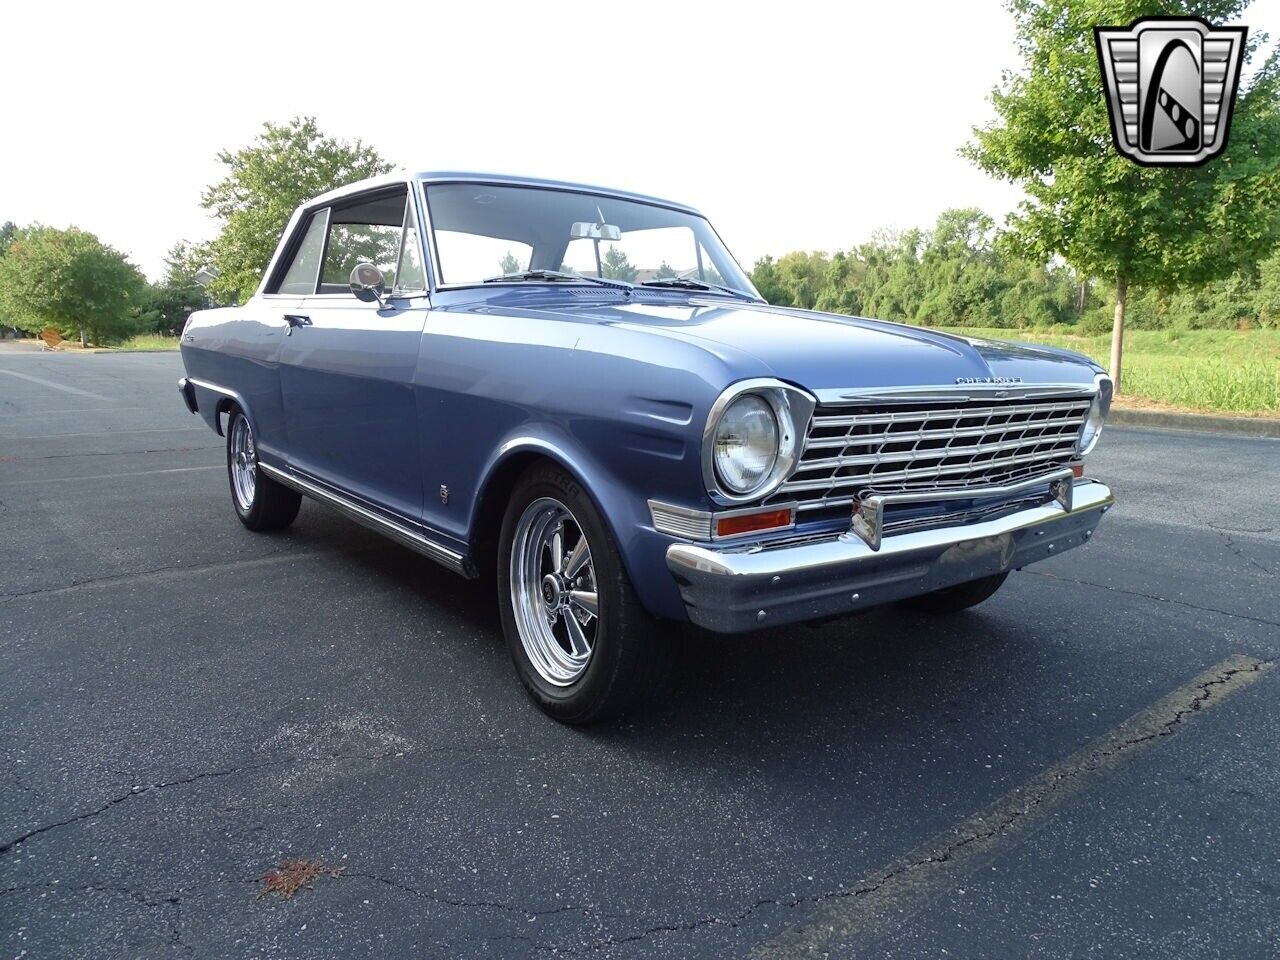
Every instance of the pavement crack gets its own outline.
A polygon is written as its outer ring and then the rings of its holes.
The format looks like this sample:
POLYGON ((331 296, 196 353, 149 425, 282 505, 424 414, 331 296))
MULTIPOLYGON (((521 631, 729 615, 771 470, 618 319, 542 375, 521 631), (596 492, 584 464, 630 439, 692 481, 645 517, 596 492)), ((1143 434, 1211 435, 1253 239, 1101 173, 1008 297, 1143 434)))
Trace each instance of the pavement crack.
POLYGON ((490 909, 519 914, 529 920, 568 912, 583 911, 584 907, 569 905, 548 909, 537 910, 501 901, 483 900, 470 900, 463 898, 453 898, 426 891, 406 883, 368 872, 344 870, 337 880, 356 879, 364 879, 390 887, 415 897, 443 905, 458 908, 490 909))
POLYGON ((32 838, 60 828, 92 819, 104 814, 116 806, 142 795, 176 786, 185 785, 212 778, 219 778, 290 762, 290 759, 204 771, 185 777, 133 787, 127 792, 111 798, 95 808, 66 818, 36 827, 0 845, 0 855, 7 853, 32 838))
POLYGON ((1049 813, 1089 782, 1085 779, 1114 768, 1129 754, 1158 739, 1174 734, 1188 718, 1248 685, 1274 666, 1277 658, 1255 658, 1239 655, 1230 657, 1082 749, 1013 790, 990 806, 917 848, 897 862, 847 888, 804 899, 816 903, 830 901, 818 919, 790 929, 760 945, 750 954, 755 959, 790 957, 817 950, 859 932, 868 935, 880 924, 899 922, 908 908, 931 890, 955 881, 956 872, 973 866, 974 858, 996 851, 995 843, 1015 833, 1022 824, 1049 813))
POLYGON ((1042 571, 1023 569, 1023 574, 1045 578, 1061 582, 1068 582, 1159 602, 1173 604, 1204 612, 1212 613, 1280 628, 1280 622, 1270 620, 1245 614, 1228 611, 1219 608, 1200 605, 1176 599, 1070 577, 1066 577, 1042 571))
MULTIPOLYGON (((1233 534, 1246 531, 1229 530, 1210 522, 1206 525, 1223 536, 1226 546, 1234 555, 1268 576, 1276 576, 1276 572, 1272 569, 1244 552, 1242 547, 1235 540, 1233 534)), ((1270 528, 1255 532, 1270 532, 1270 528)))

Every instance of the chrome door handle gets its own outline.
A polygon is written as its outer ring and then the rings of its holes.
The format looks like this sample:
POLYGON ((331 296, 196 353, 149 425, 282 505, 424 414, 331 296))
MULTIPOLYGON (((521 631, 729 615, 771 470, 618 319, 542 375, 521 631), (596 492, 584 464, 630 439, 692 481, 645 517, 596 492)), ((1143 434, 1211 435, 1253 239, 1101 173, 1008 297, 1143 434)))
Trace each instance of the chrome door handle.
POLYGON ((312 321, 308 316, 295 314, 285 314, 284 319, 286 323, 286 336, 291 336, 294 328, 299 327, 312 326, 312 321))

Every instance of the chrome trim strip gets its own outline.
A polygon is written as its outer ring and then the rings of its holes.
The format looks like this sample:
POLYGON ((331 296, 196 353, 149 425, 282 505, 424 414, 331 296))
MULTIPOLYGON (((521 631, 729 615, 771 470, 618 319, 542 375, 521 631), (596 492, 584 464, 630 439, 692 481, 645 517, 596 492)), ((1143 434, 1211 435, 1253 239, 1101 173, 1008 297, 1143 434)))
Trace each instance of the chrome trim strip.
MULTIPOLYGON (((966 418, 1012 414, 1026 414, 1068 412, 1079 410, 1082 414, 1088 410, 1089 402, 1084 398, 1062 402, 1026 405, 1022 404, 1011 404, 969 408, 961 407, 922 411, 915 409, 910 411, 879 414, 837 416, 817 414, 814 419, 814 427, 846 427, 856 425, 890 425, 898 422, 925 419, 948 419, 961 417, 966 418)), ((1041 421, 1045 423, 1055 423, 1059 421, 1041 421)), ((959 399, 953 397, 946 400, 951 401, 959 399)), ((997 428, 1006 425, 998 423, 997 428)), ((926 402, 922 398, 918 402, 926 402)))
POLYGON ((860 388, 830 388, 813 391, 820 405, 828 406, 851 405, 864 403, 927 402, 957 402, 986 399, 1020 399, 1033 397, 1068 394, 1092 395, 1098 391, 1095 383, 1011 384, 957 384, 928 386, 860 388))
POLYGON ((421 534, 361 506, 335 492, 261 461, 259 467, 272 478, 306 495, 335 508, 354 521, 372 529, 463 576, 470 577, 474 575, 468 566, 465 556, 431 541, 421 534))
POLYGON ((911 503, 927 503, 965 499, 1008 497, 1048 484, 1051 494, 1066 513, 1071 513, 1074 476, 1072 468, 1066 467, 1038 477, 1006 485, 965 489, 947 489, 873 494, 859 501, 854 511, 850 533, 859 537, 874 551, 879 551, 882 545, 885 509, 892 506, 911 503))
POLYGON ((219 393, 239 401, 241 400, 240 395, 234 391, 230 389, 211 382, 195 378, 186 378, 190 384, 219 393))
POLYGON ((653 528, 659 532, 691 540, 706 541, 711 540, 712 514, 708 511, 694 509, 650 499, 648 502, 653 528))

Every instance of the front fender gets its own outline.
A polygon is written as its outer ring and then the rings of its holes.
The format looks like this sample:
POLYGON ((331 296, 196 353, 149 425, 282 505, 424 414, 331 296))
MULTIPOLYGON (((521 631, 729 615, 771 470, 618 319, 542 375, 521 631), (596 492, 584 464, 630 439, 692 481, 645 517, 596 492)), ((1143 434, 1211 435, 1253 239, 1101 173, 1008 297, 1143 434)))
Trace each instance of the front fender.
POLYGON ((624 567, 642 605, 654 616, 684 620, 687 615, 677 587, 666 566, 665 553, 673 539, 653 529, 646 499, 636 493, 601 460, 568 433, 554 424, 537 422, 524 424, 500 441, 484 468, 478 494, 472 505, 469 528, 475 536, 481 525, 481 512, 494 491, 503 487, 504 474, 514 462, 537 456, 557 463, 577 480, 592 499, 618 547, 624 567))

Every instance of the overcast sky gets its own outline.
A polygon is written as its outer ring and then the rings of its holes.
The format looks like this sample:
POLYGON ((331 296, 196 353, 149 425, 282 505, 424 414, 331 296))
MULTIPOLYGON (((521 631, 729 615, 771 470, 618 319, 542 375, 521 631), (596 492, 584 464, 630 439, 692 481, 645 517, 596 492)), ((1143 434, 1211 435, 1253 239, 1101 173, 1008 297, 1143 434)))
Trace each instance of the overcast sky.
MULTIPOLYGON (((956 154, 972 126, 991 118, 987 96, 1003 68, 1017 67, 1010 16, 996 0, 924 3, 567 2, 543 3, 272 3, 76 4, 47 0, 7 6, 1 44, 11 89, 5 98, 0 156, 0 220, 81 226, 125 252, 154 279, 173 241, 208 239, 216 230, 199 205, 201 190, 222 175, 216 152, 250 143, 263 121, 313 113, 326 133, 369 141, 391 162, 413 170, 460 169, 531 174, 631 189, 690 203, 707 213, 741 263, 796 248, 831 249, 861 242, 877 227, 927 225, 946 207, 979 206, 1000 218, 1019 201, 1017 190, 986 177, 956 154)), ((1253 30, 1280 35, 1280 0, 1259 0, 1242 19, 1253 30)))

